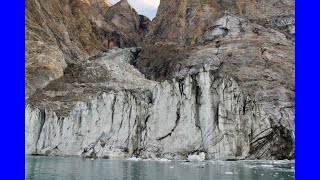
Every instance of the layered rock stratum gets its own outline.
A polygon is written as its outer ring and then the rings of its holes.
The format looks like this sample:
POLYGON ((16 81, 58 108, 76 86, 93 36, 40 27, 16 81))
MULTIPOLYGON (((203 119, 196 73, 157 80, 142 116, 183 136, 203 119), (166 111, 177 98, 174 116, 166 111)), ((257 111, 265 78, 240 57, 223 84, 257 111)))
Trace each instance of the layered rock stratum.
POLYGON ((188 155, 204 151, 207 159, 294 159, 295 130, 294 123, 294 0, 219 0, 161 0, 156 18, 152 21, 136 12, 126 0, 122 0, 114 6, 103 0, 27 0, 26 5, 26 139, 26 153, 45 155, 76 155, 84 157, 101 157, 105 158, 138 156, 144 158, 187 159, 188 155))

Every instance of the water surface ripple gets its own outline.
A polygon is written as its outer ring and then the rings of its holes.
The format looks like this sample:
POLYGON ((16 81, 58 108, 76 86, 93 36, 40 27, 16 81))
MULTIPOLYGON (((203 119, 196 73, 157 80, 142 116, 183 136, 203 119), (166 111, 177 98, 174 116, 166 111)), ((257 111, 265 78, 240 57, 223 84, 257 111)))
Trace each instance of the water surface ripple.
POLYGON ((173 161, 169 162, 153 161, 140 161, 118 160, 96 159, 96 160, 77 158, 79 157, 54 157, 26 156, 26 179, 29 180, 121 180, 194 180, 277 180, 294 180, 294 161, 223 161, 189 162, 173 161))

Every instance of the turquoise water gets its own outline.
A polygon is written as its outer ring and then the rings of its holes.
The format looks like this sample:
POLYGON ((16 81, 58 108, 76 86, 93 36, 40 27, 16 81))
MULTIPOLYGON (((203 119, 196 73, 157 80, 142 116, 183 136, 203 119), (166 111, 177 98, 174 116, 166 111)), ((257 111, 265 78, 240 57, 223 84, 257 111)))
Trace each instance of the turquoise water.
POLYGON ((289 180, 294 179, 294 162, 290 161, 208 161, 199 163, 179 162, 141 161, 116 160, 98 159, 94 160, 78 158, 79 157, 51 157, 27 156, 26 161, 26 179, 31 180, 119 180, 121 179, 136 180, 218 180, 289 180))

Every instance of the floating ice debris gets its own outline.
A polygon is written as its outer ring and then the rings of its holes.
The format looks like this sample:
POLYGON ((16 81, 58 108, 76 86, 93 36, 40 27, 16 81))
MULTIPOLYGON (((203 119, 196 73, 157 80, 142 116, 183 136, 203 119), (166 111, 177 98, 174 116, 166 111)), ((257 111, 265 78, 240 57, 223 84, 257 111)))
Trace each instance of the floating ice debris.
POLYGON ((261 176, 264 176, 264 174, 261 174, 261 176))
POLYGON ((132 158, 128 158, 127 160, 132 161, 137 161, 141 160, 141 158, 131 157, 132 158))
POLYGON ((191 162, 198 162, 206 160, 205 159, 205 155, 202 151, 201 153, 198 154, 200 155, 193 154, 195 155, 188 155, 188 160, 191 162))
POLYGON ((153 159, 148 158, 146 159, 142 159, 142 161, 151 161, 153 159))
POLYGON ((158 158, 154 160, 157 160, 155 161, 166 162, 170 162, 171 160, 164 158, 158 158))
POLYGON ((276 172, 275 174, 278 175, 280 173, 276 172))
POLYGON ((226 175, 233 175, 233 172, 225 172, 226 175))
POLYGON ((94 158, 90 159, 93 161, 94 161, 94 158))
POLYGON ((258 166, 245 166, 247 167, 253 169, 251 168, 256 168, 258 166))
POLYGON ((261 167, 267 168, 271 168, 275 166, 271 165, 261 165, 261 167))
POLYGON ((182 162, 179 164, 184 165, 188 165, 188 162, 182 162))
POLYGON ((287 164, 293 161, 285 160, 277 160, 275 161, 271 161, 272 164, 287 164))
POLYGON ((172 169, 175 167, 171 166, 169 167, 172 169))

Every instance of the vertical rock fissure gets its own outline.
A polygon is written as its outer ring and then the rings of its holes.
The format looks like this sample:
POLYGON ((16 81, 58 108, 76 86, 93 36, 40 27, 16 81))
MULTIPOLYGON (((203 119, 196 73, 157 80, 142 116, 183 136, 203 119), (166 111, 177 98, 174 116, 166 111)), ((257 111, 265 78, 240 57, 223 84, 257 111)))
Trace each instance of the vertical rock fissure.
POLYGON ((177 105, 176 118, 175 125, 171 131, 167 134, 164 136, 157 138, 158 141, 160 141, 172 135, 172 134, 175 130, 179 123, 181 117, 180 116, 180 112, 181 114, 180 109, 181 104, 180 101, 177 105))
POLYGON ((199 86, 198 85, 195 75, 191 75, 192 83, 192 95, 194 96, 195 100, 194 108, 195 110, 195 126, 201 130, 200 125, 200 117, 199 112, 201 104, 200 103, 200 96, 201 91, 199 86))
POLYGON ((218 128, 218 130, 220 130, 219 127, 219 103, 220 105, 219 101, 216 105, 215 110, 215 116, 214 120, 215 126, 213 126, 218 128))
POLYGON ((195 99, 195 103, 194 107, 195 111, 195 124, 196 128, 200 131, 201 135, 202 147, 204 147, 204 135, 201 127, 200 116, 201 97, 202 93, 201 88, 198 83, 196 75, 191 75, 192 83, 192 95, 194 95, 195 99))
POLYGON ((245 115, 246 111, 246 105, 247 101, 246 103, 246 98, 242 98, 244 99, 243 102, 243 115, 245 115))
POLYGON ((117 132, 118 136, 119 134, 120 129, 121 130, 124 119, 125 109, 125 105, 124 103, 122 110, 122 116, 119 128, 117 132))
POLYGON ((129 113, 128 126, 128 136, 125 141, 127 143, 127 147, 125 148, 129 148, 129 142, 131 141, 129 141, 131 134, 131 124, 132 110, 132 106, 131 104, 129 113))
POLYGON ((180 79, 182 80, 178 81, 179 89, 181 97, 182 98, 184 96, 186 96, 184 92, 184 79, 180 79))
POLYGON ((145 132, 144 141, 142 142, 146 142, 148 137, 148 130, 147 126, 148 128, 147 124, 149 120, 150 116, 151 115, 148 115, 145 120, 143 129, 141 130, 145 132))
POLYGON ((114 97, 111 108, 112 115, 111 116, 111 127, 110 132, 114 131, 113 130, 114 115, 115 113, 115 105, 117 98, 117 96, 114 96, 114 97))
POLYGON ((38 148, 37 147, 38 147, 38 143, 42 132, 46 117, 46 114, 45 109, 41 109, 39 113, 40 113, 40 127, 39 132, 37 136, 37 140, 35 146, 36 146, 36 153, 38 152, 38 148))
POLYGON ((133 142, 132 146, 133 144, 133 155, 134 153, 137 157, 139 154, 140 150, 141 138, 142 134, 141 127, 141 121, 139 117, 137 116, 135 119, 134 127, 136 124, 136 131, 135 136, 134 135, 132 140, 133 142))

